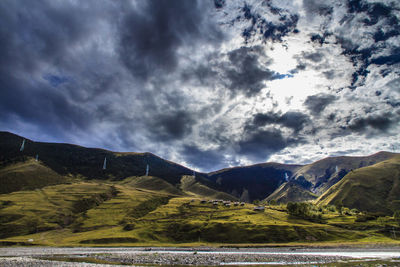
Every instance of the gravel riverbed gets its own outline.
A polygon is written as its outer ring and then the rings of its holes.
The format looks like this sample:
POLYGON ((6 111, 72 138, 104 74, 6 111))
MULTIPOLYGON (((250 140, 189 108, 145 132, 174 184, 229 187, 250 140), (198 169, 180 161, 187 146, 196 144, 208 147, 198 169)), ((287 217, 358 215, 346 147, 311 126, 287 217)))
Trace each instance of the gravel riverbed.
MULTIPOLYGON (((0 266, 5 267, 18 267, 23 266, 36 267, 68 267, 72 266, 91 267, 97 267, 100 265, 81 262, 83 263, 55 261, 45 260, 38 259, 24 256, 25 257, 0 257, 0 266)), ((114 267, 117 265, 106 265, 102 264, 101 266, 110 266, 114 267)), ((124 265, 119 265, 122 266, 124 265)))
MULTIPOLYGON (((93 259, 106 263, 114 263, 136 265, 195 265, 208 266, 231 265, 288 265, 311 264, 321 264, 333 262, 352 260, 380 259, 381 260, 400 260, 400 248, 396 247, 390 248, 239 248, 209 248, 205 247, 195 248, 61 248, 39 247, 14 247, 4 248, 0 248, 0 266, 99 266, 99 264, 88 263, 84 262, 90 258, 93 263, 93 259), (81 262, 65 262, 72 259, 77 260, 81 262), (60 261, 53 261, 57 259, 60 261)), ((103 266, 117 266, 103 264, 103 266)))
POLYGON ((178 265, 203 265, 210 266, 242 264, 243 265, 253 263, 262 264, 260 263, 271 264, 275 263, 278 264, 299 264, 332 262, 347 259, 347 257, 323 257, 304 255, 273 255, 245 254, 247 253, 239 254, 210 254, 206 253, 202 254, 183 254, 169 253, 167 254, 124 254, 104 256, 95 256, 98 258, 121 262, 127 264, 155 264, 178 265))

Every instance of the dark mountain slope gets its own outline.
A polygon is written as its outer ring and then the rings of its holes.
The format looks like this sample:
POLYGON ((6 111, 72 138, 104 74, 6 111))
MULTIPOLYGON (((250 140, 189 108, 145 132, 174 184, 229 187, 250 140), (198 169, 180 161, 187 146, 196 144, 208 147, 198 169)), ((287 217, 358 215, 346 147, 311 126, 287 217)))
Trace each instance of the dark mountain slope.
POLYGON ((350 157, 346 156, 326 158, 299 168, 294 174, 293 179, 298 181, 305 188, 318 195, 323 193, 332 186, 339 181, 348 173, 352 170, 372 165, 385 160, 392 158, 398 154, 387 152, 380 152, 369 156, 361 157, 350 157))
POLYGON ((145 174, 146 167, 147 163, 150 167, 149 174, 160 178, 174 185, 179 183, 182 175, 192 174, 191 170, 175 163, 163 159, 150 153, 118 153, 100 149, 87 148, 75 145, 65 144, 36 142, 26 139, 24 151, 20 152, 20 148, 24 138, 7 132, 0 132, 0 168, 16 162, 22 162, 34 157, 37 155, 43 164, 61 175, 67 175, 80 176, 85 179, 102 179, 121 180, 127 177, 134 176, 141 176, 145 174), (108 158, 105 171, 103 167, 104 158, 108 158))
POLYGON ((250 166, 242 167, 229 168, 214 172, 208 174, 208 179, 216 183, 219 190, 226 192, 240 198, 244 201, 262 200, 269 195, 283 183, 286 182, 286 177, 290 177, 297 169, 301 167, 300 165, 289 165, 274 163, 266 163, 262 164, 258 164, 250 166))

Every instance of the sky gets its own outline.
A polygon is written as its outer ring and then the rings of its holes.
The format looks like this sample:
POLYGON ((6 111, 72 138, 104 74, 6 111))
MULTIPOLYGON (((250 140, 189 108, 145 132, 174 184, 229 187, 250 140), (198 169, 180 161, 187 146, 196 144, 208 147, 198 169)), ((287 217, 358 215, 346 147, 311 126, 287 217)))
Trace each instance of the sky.
POLYGON ((71 143, 117 151, 150 152, 169 160, 205 172, 231 167, 270 161, 284 163, 305 164, 328 156, 349 155, 369 155, 382 150, 400 152, 400 2, 395 0, 265 0, 149 0, 133 1, 95 0, 1 0, 0 8, 0 130, 12 132, 36 141, 71 143))

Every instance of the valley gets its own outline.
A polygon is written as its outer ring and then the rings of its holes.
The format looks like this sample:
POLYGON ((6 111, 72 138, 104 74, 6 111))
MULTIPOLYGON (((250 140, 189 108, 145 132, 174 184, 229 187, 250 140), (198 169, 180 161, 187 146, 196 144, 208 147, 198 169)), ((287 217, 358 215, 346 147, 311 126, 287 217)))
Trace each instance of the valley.
POLYGON ((381 244, 400 245, 400 228, 398 219, 392 215, 398 208, 398 186, 400 158, 397 154, 383 152, 367 157, 354 157, 330 158, 306 166, 269 163, 226 169, 208 174, 196 172, 148 153, 118 153, 69 145, 26 142, 26 152, 17 151, 23 138, 4 132, 0 143, 0 177, 2 192, 0 196, 0 244, 6 246, 14 245, 33 246, 176 246, 233 246, 237 247, 272 246, 329 246, 381 244), (149 176, 143 175, 146 164, 150 165, 149 176), (102 169, 104 156, 108 158, 106 169, 102 169), (375 204, 365 201, 361 197, 373 199, 375 204), (289 207, 288 203, 300 203, 301 205, 289 207), (332 180, 339 179, 333 186, 329 186, 332 180), (97 179, 92 172, 101 173, 97 179), (264 210, 255 210, 260 205, 264 210), (34 159, 36 154, 40 155, 38 160, 34 159), (75 164, 78 158, 81 162, 75 164))

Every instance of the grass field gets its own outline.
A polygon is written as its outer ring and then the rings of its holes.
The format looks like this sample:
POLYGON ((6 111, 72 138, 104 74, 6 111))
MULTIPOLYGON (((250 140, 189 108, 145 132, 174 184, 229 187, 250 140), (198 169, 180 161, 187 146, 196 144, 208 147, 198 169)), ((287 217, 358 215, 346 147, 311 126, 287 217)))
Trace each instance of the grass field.
MULTIPOLYGON (((352 158, 344 157, 329 158, 306 166, 269 163, 226 169, 207 174, 197 173, 195 178, 192 170, 149 153, 120 153, 99 149, 92 149, 66 144, 43 143, 26 140, 25 150, 19 151, 23 137, 0 131, 0 245, 20 244, 28 245, 75 246, 188 246, 211 245, 237 246, 290 245, 298 244, 317 245, 365 244, 372 243, 399 244, 400 228, 391 215, 400 208, 400 157, 395 154, 383 152, 367 157, 352 158), (243 206, 233 204, 237 197, 247 191, 246 201, 262 199, 281 184, 285 176, 292 174, 298 178, 302 175, 311 181, 337 178, 342 168, 350 173, 316 200, 315 205, 307 216, 289 215, 285 205, 267 206, 263 212, 253 211, 254 205, 248 203, 243 206), (363 211, 382 212, 379 216, 359 213, 345 209, 339 212, 330 205, 356 208, 363 211), (229 207, 221 202, 217 205, 207 201, 217 199, 232 201, 229 207), (151 176, 142 176, 149 165, 151 176), (107 169, 102 168, 105 157, 107 161, 107 169), (39 154, 39 161, 34 159, 39 154)), ((287 182, 273 196, 283 202, 313 199, 315 195, 295 184, 287 182)))
POLYGON ((395 210, 400 210, 400 157, 398 156, 391 159, 377 163, 377 164, 355 170, 346 175, 342 180, 333 186, 316 200, 319 205, 340 204, 344 206, 351 207, 366 211, 383 213, 391 216, 395 210))
POLYGON ((5 245, 13 243, 58 246, 141 246, 145 245, 158 246, 171 246, 226 245, 249 246, 268 244, 286 245, 291 244, 321 244, 330 245, 348 243, 346 244, 381 243, 400 244, 399 240, 391 238, 389 227, 397 227, 392 217, 356 223, 356 216, 341 215, 336 212, 326 212, 323 216, 323 223, 317 223, 287 215, 285 206, 268 206, 264 212, 253 211, 254 205, 249 204, 227 207, 222 204, 216 206, 211 203, 201 203, 202 198, 198 198, 194 195, 181 195, 173 194, 168 190, 161 192, 143 188, 135 188, 132 182, 99 183, 92 181, 50 186, 32 191, 22 191, 0 195, 1 240, 5 245))
POLYGON ((65 183, 68 178, 63 177, 58 174, 49 168, 43 165, 40 161, 36 161, 33 159, 29 159, 24 162, 19 162, 15 164, 11 165, 5 167, 0 169, 0 194, 8 193, 21 190, 30 190, 44 187, 50 185, 65 183))

